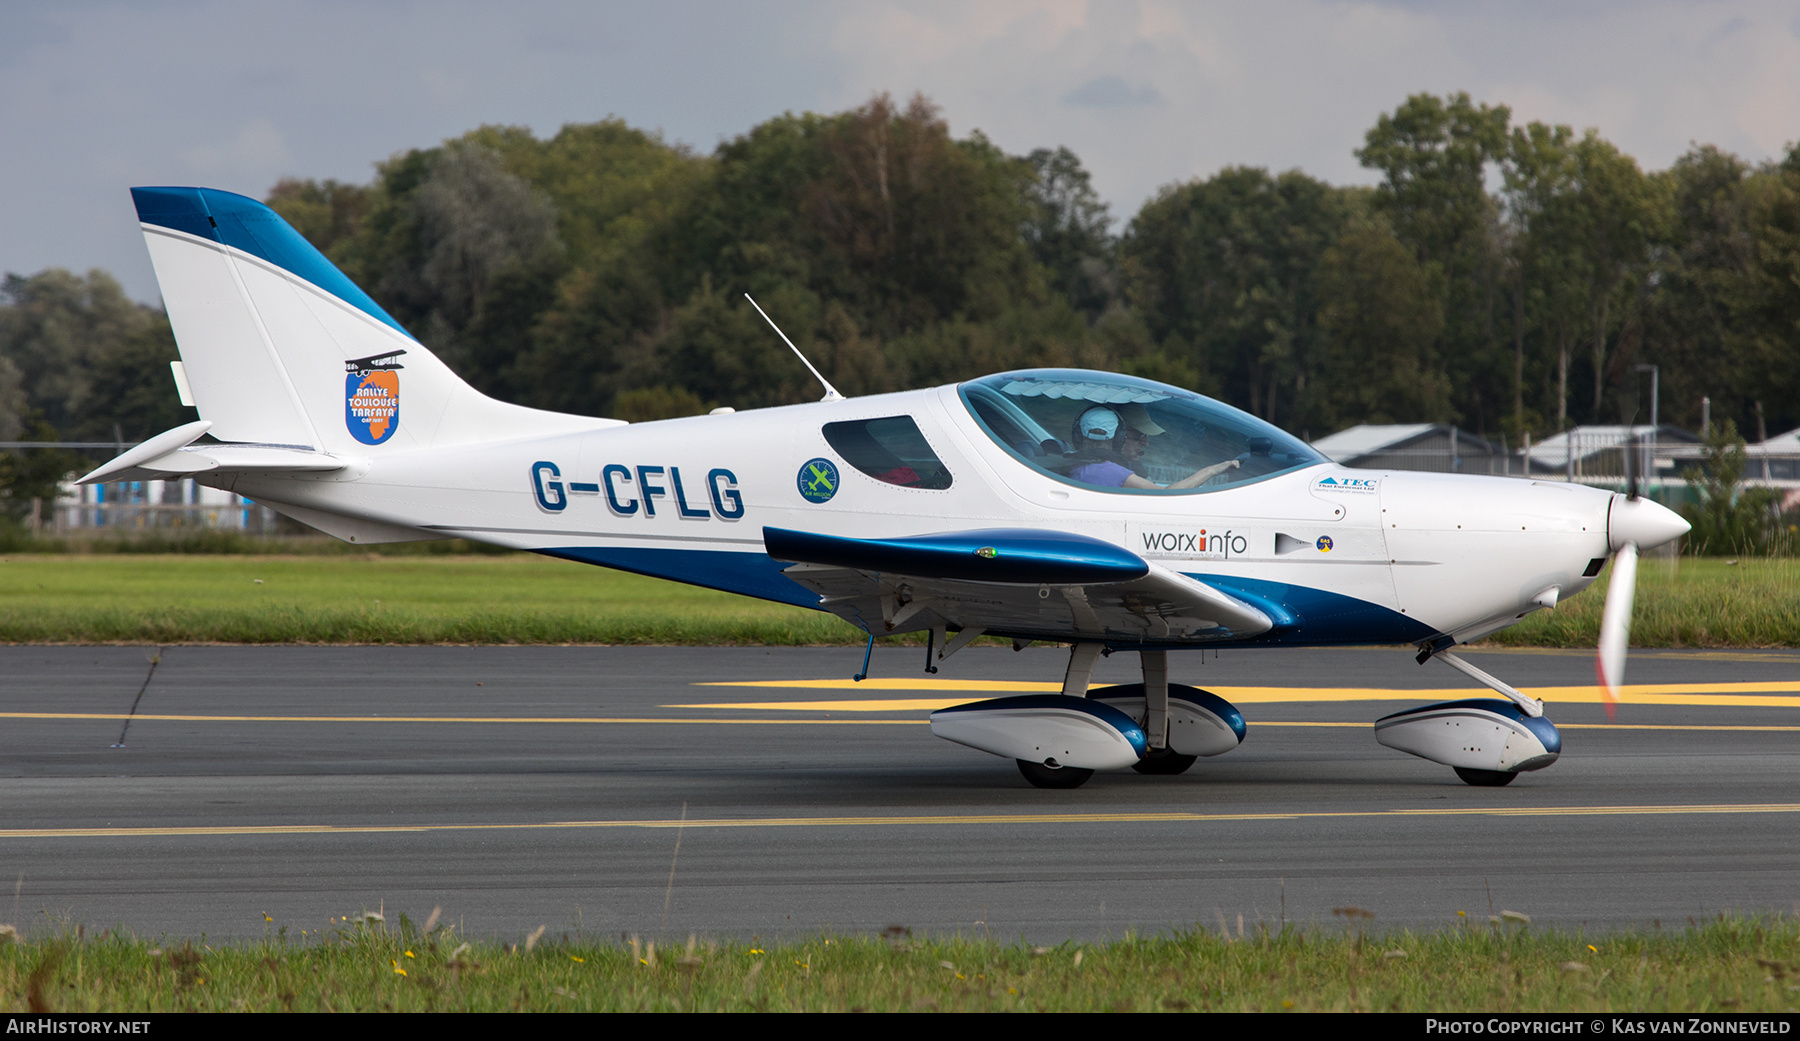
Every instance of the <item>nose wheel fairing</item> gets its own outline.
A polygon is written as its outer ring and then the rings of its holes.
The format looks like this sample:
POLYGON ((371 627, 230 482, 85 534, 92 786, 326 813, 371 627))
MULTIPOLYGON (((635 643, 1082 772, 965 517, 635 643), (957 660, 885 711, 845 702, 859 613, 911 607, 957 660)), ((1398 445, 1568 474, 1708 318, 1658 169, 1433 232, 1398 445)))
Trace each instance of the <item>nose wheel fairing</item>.
POLYGON ((1545 768, 1560 758, 1561 736, 1552 723, 1544 716, 1531 716, 1515 703, 1494 699, 1473 699, 1435 704, 1392 714, 1375 722, 1376 739, 1382 744, 1461 771, 1512 774, 1545 768))

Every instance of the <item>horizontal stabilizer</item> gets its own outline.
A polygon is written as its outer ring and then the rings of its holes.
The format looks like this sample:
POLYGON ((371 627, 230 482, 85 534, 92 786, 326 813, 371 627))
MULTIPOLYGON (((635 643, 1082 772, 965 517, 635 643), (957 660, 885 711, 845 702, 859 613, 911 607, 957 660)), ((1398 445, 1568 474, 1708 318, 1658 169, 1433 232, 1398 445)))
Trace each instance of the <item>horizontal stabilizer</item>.
POLYGON ((283 474, 337 471, 349 464, 343 459, 302 446, 215 443, 193 444, 211 424, 203 420, 155 436, 82 477, 77 484, 91 484, 112 481, 179 478, 214 472, 283 474))
POLYGON ((174 452, 190 444, 206 433, 213 425, 209 420, 199 420, 166 431, 133 447, 79 479, 76 484, 93 484, 110 480, 143 479, 139 475, 140 464, 174 452))
POLYGON ((764 539, 769 555, 777 560, 833 566, 873 572, 960 581, 1060 585, 1080 585, 1128 581, 1144 576, 1150 568, 1140 557, 1113 544, 1085 536, 1021 529, 989 529, 888 539, 856 539, 764 527, 764 539))

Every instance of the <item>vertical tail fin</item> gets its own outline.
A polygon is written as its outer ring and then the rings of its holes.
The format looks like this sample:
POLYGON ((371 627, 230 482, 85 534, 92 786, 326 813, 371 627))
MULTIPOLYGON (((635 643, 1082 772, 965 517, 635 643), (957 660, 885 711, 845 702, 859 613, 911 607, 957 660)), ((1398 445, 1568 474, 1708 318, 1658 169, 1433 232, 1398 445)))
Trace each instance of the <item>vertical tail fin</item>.
POLYGON ((394 450, 596 428, 617 422, 538 411, 495 401, 470 388, 275 212, 256 200, 218 190, 188 187, 140 187, 132 193, 197 408, 219 440, 310 446, 319 450, 367 454, 375 445, 394 450))

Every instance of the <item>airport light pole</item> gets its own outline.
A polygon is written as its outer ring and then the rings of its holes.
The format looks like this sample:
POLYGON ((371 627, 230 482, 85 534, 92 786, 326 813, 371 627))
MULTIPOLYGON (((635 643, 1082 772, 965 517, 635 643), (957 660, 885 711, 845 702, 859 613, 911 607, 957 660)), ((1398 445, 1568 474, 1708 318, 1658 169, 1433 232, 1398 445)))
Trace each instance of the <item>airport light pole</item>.
MULTIPOLYGON (((1640 373, 1648 371, 1652 377, 1651 427, 1648 460, 1648 465, 1638 471, 1644 475, 1646 489, 1654 476, 1655 457, 1659 427, 1658 409, 1659 397, 1659 367, 1654 364, 1641 363, 1634 366, 1634 371, 1640 373)), ((1631 432, 1627 429, 1627 439, 1631 438, 1631 432)))

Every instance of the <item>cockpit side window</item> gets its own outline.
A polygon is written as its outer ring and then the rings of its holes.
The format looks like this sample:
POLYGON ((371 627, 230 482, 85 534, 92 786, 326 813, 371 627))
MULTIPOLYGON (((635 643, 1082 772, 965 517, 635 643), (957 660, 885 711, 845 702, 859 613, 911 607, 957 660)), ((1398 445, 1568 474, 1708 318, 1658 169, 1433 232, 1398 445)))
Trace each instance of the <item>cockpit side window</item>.
POLYGON ((903 487, 939 490, 951 487, 952 476, 926 440, 915 421, 909 415, 850 421, 825 424, 822 432, 830 447, 850 465, 859 471, 882 482, 903 487))
POLYGON ((1134 377, 1079 370, 1031 370, 997 375, 963 384, 958 390, 968 408, 989 436, 1019 460, 1061 481, 1105 491, 1160 493, 1215 490, 1326 461, 1317 452, 1273 425, 1201 395, 1134 377))

